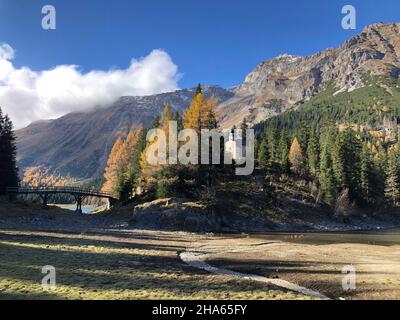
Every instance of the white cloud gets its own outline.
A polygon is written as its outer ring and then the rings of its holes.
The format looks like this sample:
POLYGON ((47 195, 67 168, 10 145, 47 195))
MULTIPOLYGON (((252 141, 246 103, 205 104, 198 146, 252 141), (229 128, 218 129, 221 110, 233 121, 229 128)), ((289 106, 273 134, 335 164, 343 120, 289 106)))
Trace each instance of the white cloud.
POLYGON ((3 44, 0 44, 0 60, 11 60, 14 58, 15 52, 13 48, 9 45, 5 43, 1 43, 3 44))
POLYGON ((56 118, 71 112, 90 110, 95 107, 104 107, 108 106, 121 96, 130 95, 136 96, 149 95, 177 90, 179 77, 178 69, 167 53, 161 50, 154 50, 148 56, 138 59, 132 59, 130 66, 126 69, 115 69, 107 71, 93 71, 83 74, 76 65, 62 65, 50 70, 38 71, 33 71, 27 67, 15 68, 11 62, 14 57, 14 49, 7 44, 1 44, 0 49, 0 105, 5 113, 9 115, 16 127, 20 128, 36 120, 56 118))

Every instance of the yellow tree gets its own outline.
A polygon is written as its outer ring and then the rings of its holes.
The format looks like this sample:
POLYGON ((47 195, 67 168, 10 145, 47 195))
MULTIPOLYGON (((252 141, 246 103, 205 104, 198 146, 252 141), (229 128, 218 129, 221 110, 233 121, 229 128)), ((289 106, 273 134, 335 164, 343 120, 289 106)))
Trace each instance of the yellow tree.
POLYGON ((75 185, 79 182, 68 176, 62 176, 56 173, 51 173, 49 169, 45 167, 39 166, 34 167, 29 167, 24 170, 24 175, 22 180, 22 184, 33 187, 42 186, 58 186, 75 185))
POLYGON ((215 96, 208 100, 205 97, 203 93, 197 93, 193 99, 189 107, 183 116, 184 126, 185 129, 193 129, 200 133, 202 129, 210 128, 208 129, 216 128, 216 110, 215 112, 216 101, 215 96))
MULTIPOLYGON (((162 143, 157 138, 152 141, 147 143, 146 147, 143 151, 141 156, 140 163, 142 175, 142 179, 147 183, 153 181, 154 175, 161 171, 164 165, 158 164, 150 164, 148 161, 148 153, 151 152, 152 146, 156 143, 162 143)), ((164 132, 166 139, 166 144, 165 146, 166 154, 162 157, 168 159, 169 135, 169 122, 173 119, 171 107, 167 103, 163 110, 160 121, 160 129, 164 132)), ((151 156, 159 157, 161 155, 155 154, 151 156)))
POLYGON ((121 156, 119 165, 119 169, 124 175, 127 174, 129 165, 136 145, 139 139, 139 137, 141 132, 141 128, 131 130, 124 141, 121 152, 121 156))
POLYGON ((115 192, 118 182, 119 177, 126 177, 129 170, 129 166, 131 158, 132 158, 134 149, 139 139, 141 128, 137 128, 130 131, 125 139, 119 137, 116 141, 109 155, 104 175, 105 181, 101 191, 108 192, 115 192))
POLYGON ((301 146, 297 138, 295 138, 291 146, 289 154, 289 160, 291 165, 291 169, 294 173, 298 174, 302 174, 304 171, 304 160, 301 146))
POLYGON ((169 146, 169 132, 170 134, 169 122, 173 120, 172 110, 170 106, 167 103, 164 107, 161 117, 160 124, 161 129, 162 129, 165 134, 167 141, 166 150, 168 150, 169 146))
POLYGON ((122 149, 124 143, 123 138, 119 137, 114 144, 108 158, 107 164, 104 175, 105 181, 102 188, 102 192, 113 192, 117 183, 118 172, 119 162, 121 157, 122 149))
MULTIPOLYGON (((199 85, 196 93, 189 107, 183 115, 183 124, 185 129, 194 129, 199 135, 202 129, 217 129, 218 125, 217 123, 216 104, 216 98, 212 97, 211 99, 207 100, 205 96, 201 91, 201 86, 199 85)), ((209 165, 201 165, 199 166, 191 166, 191 172, 195 175, 196 184, 206 186, 205 192, 202 192, 203 197, 206 194, 212 195, 214 192, 212 187, 218 174, 215 166, 209 165)), ((199 164, 202 156, 199 152, 199 164)), ((210 145, 210 157, 211 159, 212 150, 210 145)), ((199 140, 199 147, 203 142, 199 140)))

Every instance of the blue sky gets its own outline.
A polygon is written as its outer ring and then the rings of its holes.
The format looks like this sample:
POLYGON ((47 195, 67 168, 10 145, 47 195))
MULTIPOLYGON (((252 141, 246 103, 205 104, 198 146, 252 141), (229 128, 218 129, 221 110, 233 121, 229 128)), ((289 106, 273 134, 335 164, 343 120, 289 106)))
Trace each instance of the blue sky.
POLYGON ((86 72, 94 69, 107 70, 112 67, 127 68, 132 57, 146 56, 154 49, 161 48, 169 54, 183 75, 178 87, 190 87, 199 82, 229 86, 240 83, 248 72, 265 59, 284 53, 306 55, 331 47, 335 47, 368 24, 376 22, 388 22, 399 21, 400 5, 399 0, 325 1, 318 0, 290 1, 248 0, 244 1, 208 0, 197 1, 187 0, 116 0, 112 1, 98 0, 0 0, 0 41, 10 44, 17 52, 13 63, 15 67, 28 66, 33 70, 45 70, 61 64, 77 64, 86 72), (341 7, 346 4, 352 4, 357 8, 358 30, 345 31, 341 27, 341 7), (57 31, 45 31, 41 29, 41 7, 46 4, 53 4, 57 10, 57 31))
POLYGON ((251 70, 264 60, 285 53, 296 55, 309 55, 330 47, 336 47, 369 24, 380 22, 399 22, 400 4, 399 0, 324 0, 282 0, 278 1, 262 0, 235 1, 231 0, 113 0, 0 0, 0 107, 10 116, 17 128, 21 128, 36 120, 57 118, 67 113, 91 110, 95 107, 107 107, 120 97, 126 95, 148 95, 196 86, 198 82, 226 87, 240 84, 251 70), (42 29, 42 6, 52 4, 57 11, 57 30, 47 31, 42 29), (341 26, 343 5, 352 4, 357 10, 357 30, 344 30, 341 26))

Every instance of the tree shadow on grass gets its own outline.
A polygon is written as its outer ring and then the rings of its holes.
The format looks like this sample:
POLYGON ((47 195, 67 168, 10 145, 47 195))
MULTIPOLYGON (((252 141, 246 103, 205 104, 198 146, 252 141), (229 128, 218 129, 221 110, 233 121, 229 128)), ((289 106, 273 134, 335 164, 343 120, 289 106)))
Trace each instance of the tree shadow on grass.
MULTIPOLYGON (((320 292, 331 298, 336 298, 343 297, 350 298, 356 295, 370 295, 371 291, 365 283, 358 284, 357 289, 348 291, 343 289, 342 282, 344 275, 342 272, 342 267, 348 265, 348 262, 301 261, 281 261, 277 260, 243 259, 214 258, 207 261, 210 265, 223 269, 231 270, 246 274, 260 275, 269 278, 286 280, 297 284, 320 292)), ((364 276, 390 275, 393 273, 387 272, 368 272, 356 271, 357 277, 364 276)), ((384 291, 382 287, 375 290, 384 291)))
MULTIPOLYGON (((146 251, 140 252, 109 252, 81 251, 78 245, 115 249, 168 250, 162 246, 141 244, 135 249, 135 242, 124 246, 119 243, 116 247, 108 242, 82 239, 53 239, 53 237, 13 237, 9 240, 22 243, 23 245, 0 243, 0 278, 26 284, 20 291, 13 289, 0 293, 0 298, 15 297, 34 299, 60 298, 56 293, 36 293, 29 289, 29 285, 39 286, 43 276, 41 272, 43 266, 51 265, 56 268, 58 285, 69 290, 113 291, 117 292, 130 291, 133 297, 137 291, 144 291, 155 294, 160 293, 169 294, 173 296, 190 297, 196 292, 208 291, 217 293, 228 284, 223 279, 210 281, 203 275, 198 273, 195 269, 187 268, 185 264, 178 259, 174 248, 170 248, 170 253, 146 255, 146 251), (57 249, 54 244, 73 246, 67 250, 57 249), (30 248, 30 244, 43 246, 30 248)), ((267 286, 254 284, 249 288, 232 284, 226 289, 231 292, 251 291, 261 287, 264 291, 267 286)), ((119 293, 115 293, 117 299, 119 293)), ((66 296, 64 291, 62 297, 66 296)))
MULTIPOLYGON (((45 243, 53 245, 61 245, 79 247, 92 246, 96 246, 117 249, 131 249, 146 250, 169 251, 176 251, 182 249, 182 247, 174 245, 153 244, 149 243, 150 244, 135 242, 133 237, 130 241, 123 241, 106 237, 105 240, 88 237, 84 238, 78 234, 69 234, 72 235, 76 235, 76 237, 66 237, 59 233, 55 234, 54 236, 44 235, 20 234, 0 234, 0 241, 7 241, 27 243, 39 245, 45 243)), ((164 241, 162 240, 158 242, 164 241)))

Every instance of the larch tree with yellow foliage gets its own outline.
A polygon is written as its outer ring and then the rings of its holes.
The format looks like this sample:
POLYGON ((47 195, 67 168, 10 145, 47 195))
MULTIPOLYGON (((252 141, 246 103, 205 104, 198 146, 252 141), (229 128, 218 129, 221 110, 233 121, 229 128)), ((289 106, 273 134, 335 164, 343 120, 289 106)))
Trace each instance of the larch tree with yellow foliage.
MULTIPOLYGON (((163 166, 162 164, 149 164, 147 157, 152 145, 158 141, 155 138, 153 141, 147 142, 146 146, 142 153, 140 161, 140 165, 142 174, 142 179, 146 184, 150 184, 155 183, 154 178, 156 174, 162 170, 163 166)), ((173 116, 171 107, 167 104, 165 105, 161 116, 160 123, 160 127, 164 132, 166 136, 167 145, 165 146, 166 154, 164 155, 168 160, 169 134, 169 122, 173 120, 173 116)), ((161 155, 155 154, 152 156, 158 157, 161 155)), ((159 150, 156 151, 159 152, 159 150)))
POLYGON ((198 88, 197 92, 192 101, 189 107, 183 116, 184 129, 194 129, 198 133, 200 133, 202 129, 213 129, 217 128, 216 111, 215 112, 216 102, 216 98, 212 97, 208 101, 205 96, 201 91, 201 86, 200 89, 198 88))
MULTIPOLYGON (((218 127, 216 109, 216 97, 211 97, 208 101, 202 91, 201 86, 199 85, 196 93, 189 107, 183 116, 183 124, 185 129, 194 129, 199 135, 202 129, 217 129, 218 127)), ((196 184, 199 186, 206 186, 205 190, 201 191, 202 194, 212 191, 215 185, 219 171, 215 165, 199 165, 195 167, 192 166, 192 171, 195 175, 196 184)), ((200 164, 201 156, 199 152, 199 162, 200 164)), ((212 150, 210 150, 210 158, 212 154, 212 150)), ((201 143, 199 140, 199 149, 201 143)), ((211 142, 210 147, 211 149, 211 142)))
POLYGON ((139 139, 140 134, 142 129, 138 128, 130 131, 125 139, 119 137, 116 141, 110 153, 104 175, 105 181, 102 188, 102 192, 109 192, 114 193, 116 197, 120 197, 119 191, 124 181, 128 179, 129 169, 129 165, 131 161, 135 147, 139 139))
POLYGON ((291 170, 295 173, 300 175, 304 173, 304 159, 302 149, 300 144, 297 138, 295 138, 291 146, 289 154, 289 159, 291 166, 291 170))
POLYGON ((102 189, 103 192, 114 192, 117 183, 118 171, 119 166, 121 159, 122 150, 124 142, 122 138, 118 136, 118 138, 114 144, 110 153, 108 159, 104 175, 105 182, 104 183, 102 189))

